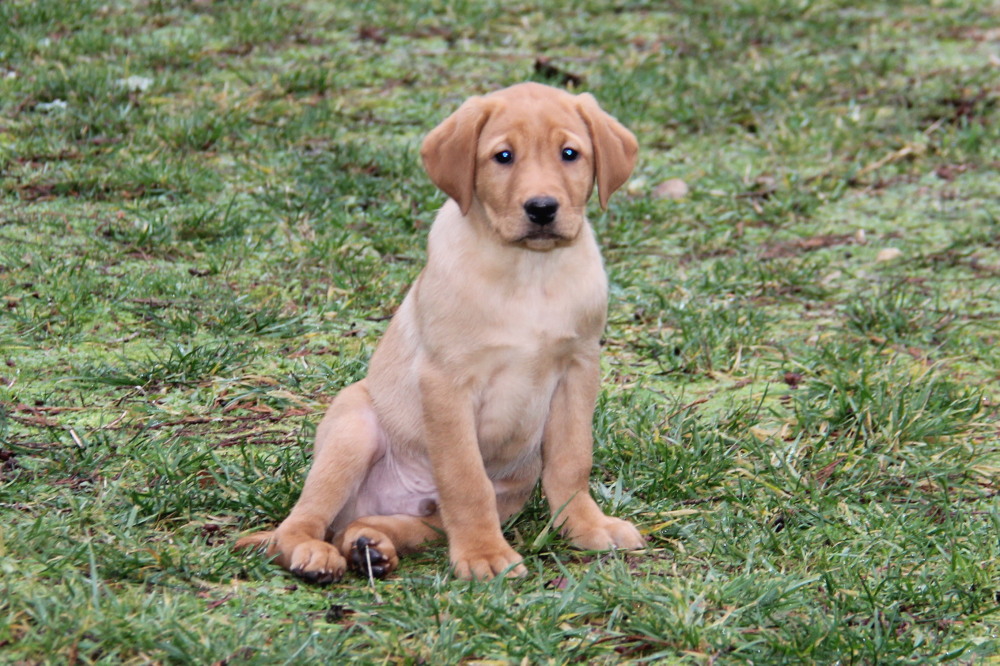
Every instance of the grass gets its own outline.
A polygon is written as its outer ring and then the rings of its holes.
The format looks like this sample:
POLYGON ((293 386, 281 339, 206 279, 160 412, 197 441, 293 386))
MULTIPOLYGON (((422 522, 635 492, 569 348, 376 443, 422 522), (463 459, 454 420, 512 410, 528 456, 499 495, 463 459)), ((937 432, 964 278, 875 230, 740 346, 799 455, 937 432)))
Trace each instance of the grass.
POLYGON ((991 2, 869 3, 787 1, 514 3, 123 2, 16 0, 0 5, 0 661, 7 663, 799 663, 994 662, 1000 649, 1000 279, 1000 89, 997 85, 997 7, 991 2), (612 284, 592 489, 605 508, 639 522, 652 548, 640 556, 572 552, 552 531, 538 495, 506 529, 532 571, 525 580, 467 583, 450 580, 443 546, 406 559, 398 574, 372 588, 359 579, 316 588, 229 546, 239 532, 280 521, 297 497, 320 410, 339 389, 364 375, 371 351, 423 260, 426 231, 442 199, 419 168, 418 140, 464 98, 528 78, 590 91, 641 138, 641 165, 607 212, 591 209, 612 284), (691 194, 679 200, 657 198, 656 187, 670 177, 687 181, 691 194))

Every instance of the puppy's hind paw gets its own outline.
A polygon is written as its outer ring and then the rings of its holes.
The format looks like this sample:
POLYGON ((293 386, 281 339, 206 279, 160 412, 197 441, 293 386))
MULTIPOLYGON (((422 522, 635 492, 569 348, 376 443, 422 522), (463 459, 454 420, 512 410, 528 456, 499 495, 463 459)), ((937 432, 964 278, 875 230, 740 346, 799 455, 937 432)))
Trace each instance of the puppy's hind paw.
POLYGON ((363 577, 369 577, 381 579, 388 575, 392 569, 389 559, 375 547, 375 543, 367 537, 361 536, 353 544, 349 556, 350 567, 363 577))
POLYGON ((350 568, 365 578, 383 579, 398 567, 399 560, 395 547, 387 537, 371 529, 364 529, 362 534, 356 536, 350 542, 350 550, 347 555, 350 568))

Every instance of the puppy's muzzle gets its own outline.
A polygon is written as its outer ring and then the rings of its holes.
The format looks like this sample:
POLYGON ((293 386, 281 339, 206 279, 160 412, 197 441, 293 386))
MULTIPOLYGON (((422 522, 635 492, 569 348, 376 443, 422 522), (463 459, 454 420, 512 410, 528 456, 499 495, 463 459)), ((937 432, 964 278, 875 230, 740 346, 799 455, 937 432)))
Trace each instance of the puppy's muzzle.
POLYGON ((531 222, 537 225, 542 226, 548 225, 554 221, 559 207, 559 204, 555 198, 544 196, 530 198, 524 203, 523 207, 528 218, 531 222))

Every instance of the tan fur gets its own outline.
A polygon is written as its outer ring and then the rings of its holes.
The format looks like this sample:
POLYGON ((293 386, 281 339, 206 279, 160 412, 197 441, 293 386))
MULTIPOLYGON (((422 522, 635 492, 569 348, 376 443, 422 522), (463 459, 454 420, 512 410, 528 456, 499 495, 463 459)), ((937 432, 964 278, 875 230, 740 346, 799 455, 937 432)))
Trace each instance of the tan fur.
POLYGON ((584 210, 595 183, 603 206, 632 173, 638 149, 634 136, 598 106, 595 99, 528 82, 467 101, 428 135, 420 152, 430 178, 451 198, 439 212, 429 235, 427 264, 398 310, 372 358, 367 377, 338 394, 319 427, 312 466, 297 504, 277 529, 240 539, 238 547, 264 545, 279 564, 311 580, 338 580, 363 542, 384 560, 383 574, 398 566, 398 556, 445 532, 454 573, 463 579, 525 574, 520 556, 505 542, 500 525, 522 507, 539 478, 551 509, 570 542, 583 549, 642 548, 645 541, 631 523, 604 515, 588 492, 592 455, 591 421, 599 384, 599 340, 605 323, 607 285, 600 254, 584 210), (551 222, 539 226, 526 212, 525 203, 542 196, 559 203, 551 222), (494 157, 503 150, 514 154, 511 163, 501 164, 494 157), (574 162, 562 158, 565 147, 580 153, 574 162))

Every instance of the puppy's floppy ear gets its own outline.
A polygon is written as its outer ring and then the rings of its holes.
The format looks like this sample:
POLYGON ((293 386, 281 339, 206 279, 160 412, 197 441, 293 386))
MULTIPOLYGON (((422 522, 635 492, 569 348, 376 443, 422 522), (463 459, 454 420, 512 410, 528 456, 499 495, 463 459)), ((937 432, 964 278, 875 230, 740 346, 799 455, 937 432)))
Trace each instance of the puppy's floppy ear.
POLYGON ((600 108, 594 97, 587 92, 577 96, 580 114, 588 127, 594 147, 595 177, 598 188, 601 207, 606 209, 609 196, 624 184, 630 175, 636 163, 638 146, 635 136, 614 118, 600 108))
POLYGON ((474 191, 478 138, 489 115, 489 105, 480 97, 472 97, 466 101, 452 114, 431 131, 424 140, 420 151, 424 166, 431 180, 444 192, 458 203, 463 214, 467 213, 471 205, 474 191))

